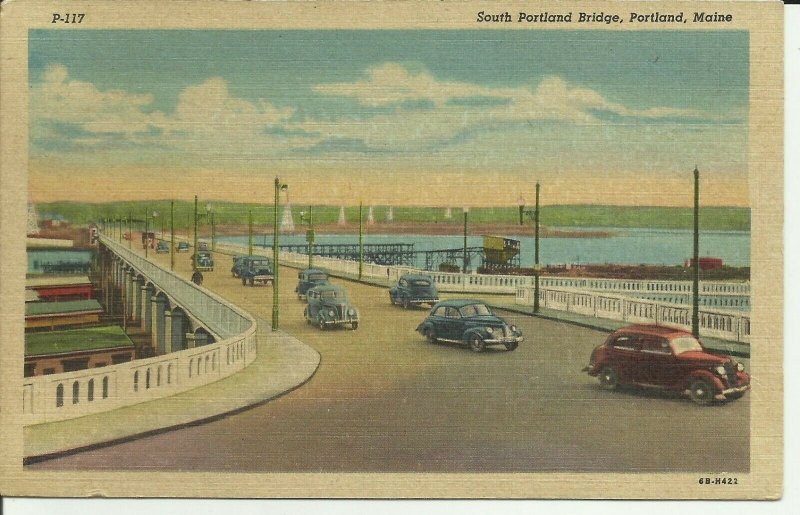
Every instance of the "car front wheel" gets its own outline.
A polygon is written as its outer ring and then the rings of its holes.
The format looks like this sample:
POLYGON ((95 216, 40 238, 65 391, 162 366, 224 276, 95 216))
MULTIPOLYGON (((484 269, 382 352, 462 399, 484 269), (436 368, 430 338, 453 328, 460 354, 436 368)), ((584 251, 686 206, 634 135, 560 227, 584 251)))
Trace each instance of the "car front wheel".
POLYGON ((507 350, 508 351, 514 351, 518 346, 518 342, 507 342, 509 343, 505 343, 505 347, 507 350))
POLYGON ((613 390, 617 388, 618 384, 618 376, 615 370, 611 367, 604 367, 601 371, 598 377, 601 387, 607 390, 613 390))
POLYGON ((352 322, 351 325, 352 330, 357 330, 359 323, 357 322, 352 322))
POLYGON ((323 317, 321 316, 319 317, 318 318, 318 326, 320 330, 324 330, 326 329, 326 325, 323 317))
POLYGON ((470 336, 468 341, 470 349, 474 352, 481 352, 484 350, 485 344, 482 338, 478 334, 474 334, 470 336))
POLYGON ((689 395, 692 401, 699 405, 707 405, 714 399, 714 388, 707 380, 699 379, 692 382, 689 388, 689 395))
POLYGON ((427 342, 433 344, 437 343, 437 340, 435 332, 433 328, 429 328, 425 330, 425 335, 427 342))

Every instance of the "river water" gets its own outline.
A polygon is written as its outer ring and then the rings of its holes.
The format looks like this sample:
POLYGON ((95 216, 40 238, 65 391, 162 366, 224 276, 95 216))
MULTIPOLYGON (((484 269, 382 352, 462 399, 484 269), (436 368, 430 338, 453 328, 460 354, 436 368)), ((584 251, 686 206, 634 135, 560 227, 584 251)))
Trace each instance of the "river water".
MULTIPOLYGON (((573 228, 563 227, 558 229, 569 230, 613 232, 614 236, 591 238, 571 238, 549 237, 540 239, 540 260, 543 265, 571 264, 628 264, 681 265, 692 256, 693 239, 691 230, 663 230, 620 228, 573 228)), ((721 258, 726 265, 742 267, 750 265, 750 231, 707 231, 700 234, 700 255, 721 258)), ((458 249, 463 247, 463 236, 453 235, 371 234, 367 232, 364 237, 364 244, 395 243, 411 243, 417 251, 429 250, 458 249)), ((534 262, 534 238, 527 236, 503 235, 521 241, 521 267, 532 267, 534 262)), ((334 235, 316 234, 316 244, 358 244, 358 235, 334 235)), ((305 234, 280 236, 280 244, 305 244, 305 234)), ((254 244, 258 246, 272 246, 272 236, 263 234, 254 235, 254 244)), ((241 236, 220 237, 219 241, 247 245, 247 235, 241 236)), ((479 235, 468 236, 467 246, 478 247, 483 245, 483 238, 479 235)), ((418 266, 425 264, 422 257, 418 266)))

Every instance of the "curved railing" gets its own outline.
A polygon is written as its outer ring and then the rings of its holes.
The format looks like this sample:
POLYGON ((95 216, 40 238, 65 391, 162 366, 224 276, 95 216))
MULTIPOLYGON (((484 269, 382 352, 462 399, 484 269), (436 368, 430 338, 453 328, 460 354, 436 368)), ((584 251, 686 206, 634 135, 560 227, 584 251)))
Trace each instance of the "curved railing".
POLYGON ((25 378, 23 384, 23 413, 25 425, 63 420, 114 409, 180 393, 218 380, 240 371, 254 360, 257 352, 256 321, 252 316, 215 294, 193 284, 141 257, 110 239, 101 236, 100 241, 150 280, 158 288, 164 291, 184 310, 221 338, 214 343, 154 357, 111 366, 50 375, 25 378))

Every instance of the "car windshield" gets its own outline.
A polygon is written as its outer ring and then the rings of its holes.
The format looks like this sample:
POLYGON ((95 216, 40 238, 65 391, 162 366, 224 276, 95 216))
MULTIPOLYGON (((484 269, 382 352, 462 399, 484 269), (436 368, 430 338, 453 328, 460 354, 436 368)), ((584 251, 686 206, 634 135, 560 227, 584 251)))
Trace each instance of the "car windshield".
POLYGON ((703 349, 699 341, 693 337, 689 336, 685 336, 683 337, 677 338, 670 341, 670 345, 675 355, 678 355, 685 352, 698 351, 702 351, 703 349))
POLYGON ((326 280, 327 276, 324 274, 309 274, 308 276, 308 280, 311 281, 317 281, 326 280))
POLYGON ((259 261, 254 261, 252 262, 253 266, 259 267, 260 266, 269 266, 269 261, 265 260, 257 260, 259 261))
POLYGON ((467 305, 459 309, 459 313, 460 313, 462 317, 468 317, 484 315, 490 315, 491 313, 488 307, 483 304, 474 304, 470 305, 467 305))
POLYGON ((426 280, 420 280, 412 280, 408 282, 413 286, 424 287, 430 286, 430 282, 426 280))
POLYGON ((330 290, 326 291, 322 291, 319 296, 324 299, 334 299, 339 298, 341 299, 346 297, 346 295, 342 292, 334 290, 330 290))

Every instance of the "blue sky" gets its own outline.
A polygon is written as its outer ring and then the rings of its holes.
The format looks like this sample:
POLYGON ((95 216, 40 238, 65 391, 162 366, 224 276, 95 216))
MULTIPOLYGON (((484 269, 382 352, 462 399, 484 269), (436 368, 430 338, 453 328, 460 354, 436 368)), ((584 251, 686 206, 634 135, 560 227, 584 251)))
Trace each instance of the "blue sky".
MULTIPOLYGON (((120 181, 129 196, 174 196, 170 188, 135 187, 136 180, 156 171, 175 178, 212 175, 226 185, 280 175, 311 183, 328 173, 342 174, 348 184, 329 194, 363 196, 380 186, 382 198, 407 197, 411 190, 401 182, 416 174, 433 188, 460 178, 468 185, 487 181, 511 187, 532 176, 575 185, 563 199, 581 199, 579 183, 600 178, 627 182, 640 176, 646 189, 698 166, 734 194, 728 203, 746 204, 748 81, 748 36, 746 32, 460 30, 448 31, 182 31, 32 30, 29 35, 31 189, 36 196, 49 199, 76 193, 51 188, 52 179, 68 172, 74 179, 120 181)), ((219 195, 237 199, 235 188, 223 188, 219 195)), ((299 197, 314 195, 313 187, 297 188, 299 197)), ((496 202, 514 204, 517 196, 496 202)), ((614 203, 611 190, 605 200, 614 203)))

